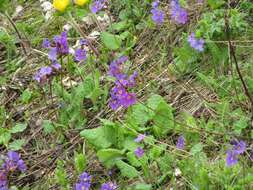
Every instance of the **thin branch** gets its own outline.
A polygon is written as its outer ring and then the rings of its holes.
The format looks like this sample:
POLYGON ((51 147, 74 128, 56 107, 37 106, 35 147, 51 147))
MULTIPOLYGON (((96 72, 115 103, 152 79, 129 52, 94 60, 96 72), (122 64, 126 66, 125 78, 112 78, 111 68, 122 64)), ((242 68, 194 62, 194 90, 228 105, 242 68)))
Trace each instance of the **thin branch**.
POLYGON ((237 73, 243 86, 245 94, 248 98, 251 103, 251 109, 253 115, 253 100, 252 96, 251 96, 248 88, 245 81, 244 82, 243 76, 240 69, 235 53, 234 46, 232 44, 230 36, 230 32, 229 21, 227 11, 226 11, 224 19, 225 19, 225 28, 226 26, 225 31, 227 36, 229 48, 230 50, 230 54, 234 61, 236 68, 237 73))
POLYGON ((19 40, 20 40, 21 46, 25 55, 27 55, 27 52, 25 47, 23 43, 22 37, 20 33, 15 24, 11 18, 8 14, 9 13, 5 12, 4 15, 8 20, 13 27, 18 36, 19 40))

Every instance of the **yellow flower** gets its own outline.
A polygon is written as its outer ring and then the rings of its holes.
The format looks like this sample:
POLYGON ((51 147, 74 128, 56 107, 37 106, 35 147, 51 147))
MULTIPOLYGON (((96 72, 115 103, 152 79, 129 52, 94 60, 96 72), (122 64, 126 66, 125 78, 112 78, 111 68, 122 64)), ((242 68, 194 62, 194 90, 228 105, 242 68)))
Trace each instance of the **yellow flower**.
POLYGON ((54 8, 59 11, 63 12, 69 4, 69 0, 54 0, 53 3, 54 8))
POLYGON ((89 0, 74 0, 75 4, 80 5, 78 6, 82 6, 89 2, 89 0))

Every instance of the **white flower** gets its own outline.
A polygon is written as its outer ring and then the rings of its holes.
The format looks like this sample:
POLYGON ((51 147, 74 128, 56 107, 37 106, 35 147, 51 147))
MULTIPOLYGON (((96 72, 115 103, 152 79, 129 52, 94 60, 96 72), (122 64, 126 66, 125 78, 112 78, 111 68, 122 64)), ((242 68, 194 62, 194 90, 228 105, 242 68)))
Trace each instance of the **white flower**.
POLYGON ((88 37, 96 39, 97 38, 100 36, 100 32, 96 31, 92 31, 94 32, 90 33, 88 37))
POLYGON ((16 14, 18 15, 23 9, 24 8, 20 5, 19 4, 16 8, 15 13, 16 14))
POLYGON ((176 168, 175 171, 175 175, 176 177, 181 175, 182 173, 180 169, 178 168, 176 168))
POLYGON ((53 6, 51 2, 47 1, 46 1, 42 3, 41 6, 42 7, 44 12, 51 11, 53 8, 53 6))
POLYGON ((68 30, 72 29, 72 26, 69 24, 65 24, 63 27, 63 29, 66 31, 70 31, 68 30))

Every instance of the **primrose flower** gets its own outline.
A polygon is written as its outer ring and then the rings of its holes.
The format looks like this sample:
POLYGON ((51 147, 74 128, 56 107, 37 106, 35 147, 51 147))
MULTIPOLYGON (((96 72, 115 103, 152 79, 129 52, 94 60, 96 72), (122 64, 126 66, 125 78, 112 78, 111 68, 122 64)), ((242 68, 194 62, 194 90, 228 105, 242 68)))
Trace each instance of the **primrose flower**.
POLYGON ((204 51, 204 39, 200 38, 202 39, 196 39, 195 34, 196 33, 191 33, 188 38, 188 41, 191 47, 195 49, 200 52, 204 51))
POLYGON ((232 150, 228 150, 227 152, 226 159, 226 163, 227 167, 230 167, 238 163, 238 154, 237 154, 233 151, 232 150))
POLYGON ((233 149, 231 149, 235 152, 233 153, 240 154, 241 154, 245 152, 246 148, 246 143, 245 142, 241 140, 242 141, 237 142, 239 141, 235 141, 234 144, 233 149))
POLYGON ((0 189, 6 186, 7 186, 8 181, 7 180, 7 172, 5 170, 1 169, 0 170, 0 189))
POLYGON ((80 175, 79 180, 79 181, 80 182, 76 183, 75 188, 77 190, 89 190, 91 185, 91 177, 88 173, 84 172, 80 175))
POLYGON ((48 66, 46 67, 39 68, 41 69, 36 73, 34 78, 37 82, 42 83, 44 83, 52 73, 52 68, 48 66))
POLYGON ((7 154, 7 158, 4 161, 4 162, 0 168, 0 190, 8 190, 8 181, 7 176, 8 176, 10 172, 14 172, 17 169, 21 171, 21 172, 25 172, 27 169, 27 167, 24 161, 23 161, 18 153, 13 151, 9 151, 7 154))
POLYGON ((144 150, 140 147, 138 147, 134 152, 137 157, 140 158, 144 155, 144 150))
POLYGON ((177 141, 176 147, 179 149, 184 149, 185 144, 185 140, 183 136, 184 135, 180 135, 177 141))
POLYGON ((178 1, 179 0, 172 0, 170 6, 171 4, 171 18, 176 22, 179 24, 186 24, 186 23, 188 19, 188 14, 186 10, 182 8, 181 7, 178 1))
POLYGON ((116 60, 112 61, 109 67, 109 75, 116 78, 115 85, 111 90, 110 92, 111 98, 109 102, 110 107, 114 110, 118 109, 121 106, 127 108, 132 105, 136 103, 136 95, 133 93, 129 93, 129 88, 131 88, 135 85, 135 81, 137 77, 138 73, 136 70, 133 74, 128 77, 124 72, 123 74, 123 66, 122 64, 126 62, 129 58, 125 56, 122 56, 116 60))
POLYGON ((123 71, 122 64, 125 63, 128 59, 129 58, 125 56, 121 56, 120 58, 112 62, 109 67, 109 75, 116 78, 121 78, 122 76, 122 71, 123 73, 122 69, 123 71))
POLYGON ((135 140, 134 141, 138 143, 142 141, 143 141, 146 136, 143 134, 139 134, 135 140))
POLYGON ((106 4, 108 0, 95 0, 91 6, 91 8, 90 8, 92 13, 96 14, 98 12, 102 9, 106 7, 106 4))
POLYGON ((56 36, 54 37, 54 41, 56 46, 56 50, 58 55, 65 55, 69 53, 69 50, 67 38, 67 32, 65 31, 63 31, 60 36, 56 36))
POLYGON ((71 2, 68 0, 54 0, 53 3, 53 7, 57 10, 62 12, 65 11, 65 10, 69 4, 71 2))
POLYGON ((160 1, 154 1, 152 4, 153 8, 151 10, 152 15, 152 19, 156 24, 160 25, 164 22, 164 18, 165 14, 164 11, 163 11, 159 9, 158 10, 159 2, 160 1))
POLYGON ((83 48, 78 48, 77 50, 76 48, 75 55, 75 60, 79 62, 84 61, 85 61, 87 57, 87 53, 86 50, 82 49, 83 48))
POLYGON ((74 0, 74 3, 80 6, 82 6, 88 3, 90 1, 88 0, 74 0))
POLYGON ((108 183, 103 183, 101 186, 100 190, 116 190, 117 188, 117 187, 116 183, 110 182, 106 182, 108 183))

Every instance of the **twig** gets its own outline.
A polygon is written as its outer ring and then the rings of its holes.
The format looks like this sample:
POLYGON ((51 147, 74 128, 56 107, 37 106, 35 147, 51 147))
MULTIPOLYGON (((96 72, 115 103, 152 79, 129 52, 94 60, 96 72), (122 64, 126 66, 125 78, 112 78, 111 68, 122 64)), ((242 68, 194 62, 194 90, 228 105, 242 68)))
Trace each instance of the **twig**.
POLYGON ((25 55, 27 55, 27 52, 25 47, 23 43, 22 37, 20 33, 15 24, 10 17, 6 11, 4 14, 5 18, 6 17, 13 27, 17 34, 21 44, 21 46, 25 55))
POLYGON ((227 11, 226 11, 224 19, 225 19, 225 32, 227 36, 228 43, 230 51, 230 55, 231 55, 234 61, 238 75, 243 86, 245 94, 248 98, 251 103, 251 111, 253 115, 253 99, 249 92, 248 88, 245 81, 244 80, 238 63, 235 53, 234 46, 233 46, 231 41, 230 38, 230 32, 229 21, 227 11))

